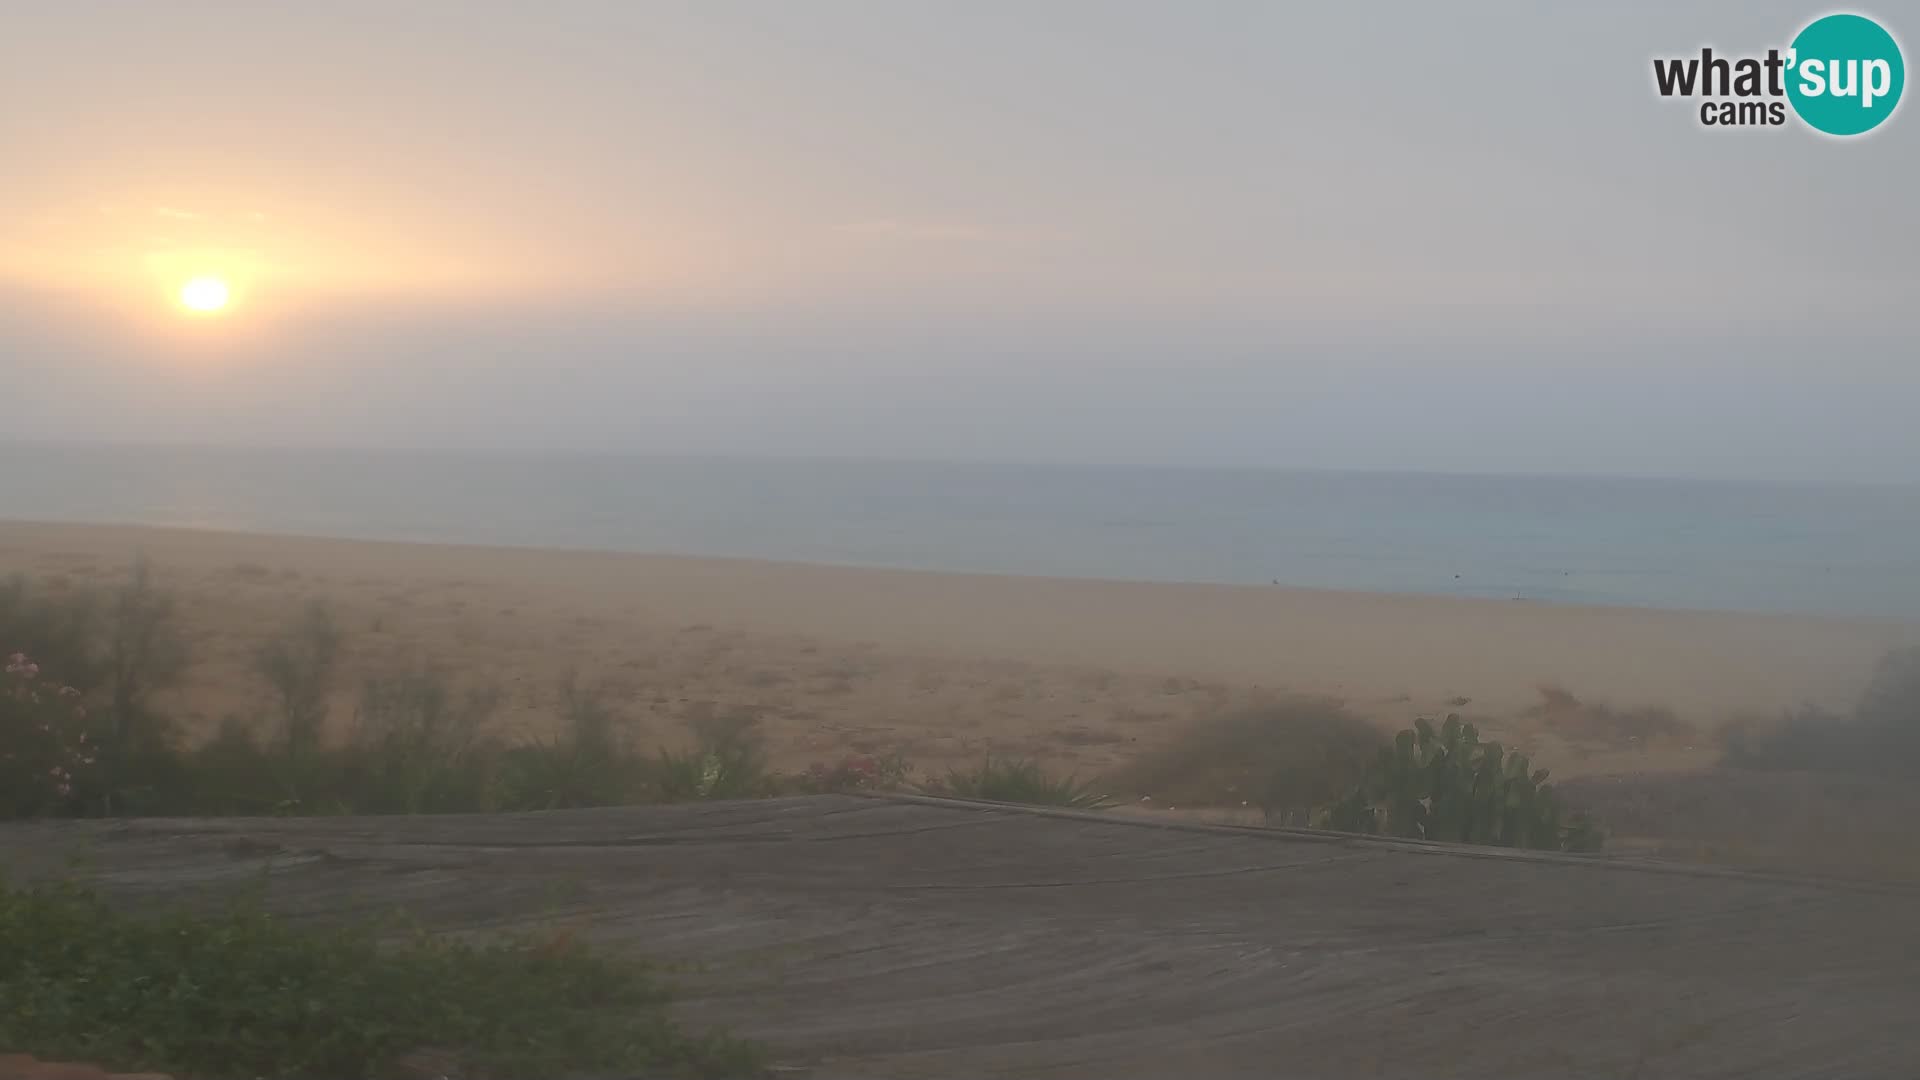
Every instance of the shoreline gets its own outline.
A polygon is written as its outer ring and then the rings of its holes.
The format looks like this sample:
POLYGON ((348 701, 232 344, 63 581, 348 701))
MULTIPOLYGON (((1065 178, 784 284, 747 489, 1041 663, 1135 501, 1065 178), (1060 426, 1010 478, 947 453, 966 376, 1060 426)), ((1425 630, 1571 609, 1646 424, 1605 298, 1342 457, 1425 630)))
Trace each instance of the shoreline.
POLYGON ((385 663, 425 662, 511 690, 506 722, 535 727, 549 711, 553 686, 569 671, 613 686, 617 704, 654 738, 670 738, 699 713, 748 708, 766 717, 772 752, 788 765, 830 757, 846 748, 898 749, 927 762, 957 761, 986 752, 1032 756, 1085 772, 1107 767, 1197 718, 1279 694, 1329 696, 1386 725, 1456 709, 1511 740, 1532 739, 1542 688, 1559 687, 1590 703, 1670 709, 1701 736, 1662 757, 1579 754, 1536 738, 1558 773, 1710 765, 1713 727, 1740 714, 1772 714, 1804 704, 1849 707, 1884 652, 1920 643, 1920 625, 1890 619, 1592 606, 1286 587, 990 575, 659 554, 350 539, 157 527, 0 521, 0 572, 97 586, 121 579, 137 553, 146 554, 160 584, 178 593, 181 617, 198 660, 174 704, 197 727, 258 713, 263 688, 249 666, 252 650, 313 597, 331 605, 350 641, 336 714, 351 716, 354 686, 385 663))
POLYGON ((553 544, 484 543, 430 539, 110 521, 72 521, 0 517, 0 551, 8 547, 7 535, 71 530, 165 535, 176 534, 236 540, 280 541, 303 545, 348 545, 538 555, 728 564, 772 570, 823 571, 904 575, 1004 582, 1053 582, 1122 587, 1245 591, 1335 597, 1490 606, 1524 605, 1564 611, 1642 613, 1690 617, 1776 619, 1883 627, 1892 632, 1912 631, 1920 641, 1920 617, 1821 611, 1671 606, 1645 604, 1573 602, 1517 596, 1501 598, 1442 592, 1400 591, 1297 584, 1217 581, 1198 579, 1129 578, 1092 575, 1030 573, 760 557, 665 550, 647 550, 553 544))

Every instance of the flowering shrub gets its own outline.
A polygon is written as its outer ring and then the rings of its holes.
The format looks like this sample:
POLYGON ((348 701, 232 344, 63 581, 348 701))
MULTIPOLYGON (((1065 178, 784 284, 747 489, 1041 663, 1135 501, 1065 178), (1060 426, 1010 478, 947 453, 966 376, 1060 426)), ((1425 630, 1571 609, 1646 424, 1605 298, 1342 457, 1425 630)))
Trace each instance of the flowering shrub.
POLYGON ((40 667, 22 652, 9 655, 0 674, 0 815, 18 817, 60 810, 73 802, 76 782, 96 764, 96 750, 85 729, 87 713, 75 688, 41 677, 40 667))
POLYGON ((853 754, 830 766, 817 761, 797 779, 801 790, 818 793, 864 790, 892 790, 906 786, 910 767, 898 753, 877 758, 867 754, 853 754))

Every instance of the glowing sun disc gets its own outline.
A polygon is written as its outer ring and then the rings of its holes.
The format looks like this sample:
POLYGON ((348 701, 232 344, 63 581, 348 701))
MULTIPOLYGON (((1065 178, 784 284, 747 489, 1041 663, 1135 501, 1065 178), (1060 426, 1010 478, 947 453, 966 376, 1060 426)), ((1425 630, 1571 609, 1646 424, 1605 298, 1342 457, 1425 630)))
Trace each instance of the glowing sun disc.
POLYGON ((179 291, 179 302, 190 311, 210 314, 221 310, 226 307, 230 299, 230 289, 224 281, 211 277, 197 277, 185 283, 179 291))

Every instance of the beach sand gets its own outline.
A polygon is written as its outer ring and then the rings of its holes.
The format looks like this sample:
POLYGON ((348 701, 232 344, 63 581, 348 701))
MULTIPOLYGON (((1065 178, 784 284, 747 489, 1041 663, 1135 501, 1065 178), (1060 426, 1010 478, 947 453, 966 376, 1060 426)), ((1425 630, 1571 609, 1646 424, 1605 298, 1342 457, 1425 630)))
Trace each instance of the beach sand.
POLYGON ((0 575, 23 573, 68 588, 122 581, 135 556, 147 557, 160 584, 175 591, 196 663, 164 705, 202 732, 224 717, 267 715, 267 688, 250 669, 251 652, 314 597, 327 601, 348 637, 335 721, 345 722, 364 677, 408 665, 434 664, 459 682, 493 684, 507 693, 501 724, 533 734, 551 727, 562 682, 570 671, 604 688, 639 740, 684 742, 689 719, 747 709, 759 715, 775 765, 795 769, 853 752, 900 753, 925 770, 996 754, 1034 756, 1059 769, 1092 776, 1176 735, 1188 722, 1279 694, 1330 696, 1385 726, 1456 710, 1565 776, 1707 766, 1717 754, 1710 729, 1738 713, 1773 713, 1803 703, 1848 706, 1886 650, 1920 642, 1920 627, 1869 620, 1604 608, 1295 589, 981 576, 630 554, 387 543, 148 528, 0 523, 0 575), (1671 708, 1685 729, 1656 745, 1581 745, 1541 711, 1541 687, 1560 687, 1584 703, 1671 708))

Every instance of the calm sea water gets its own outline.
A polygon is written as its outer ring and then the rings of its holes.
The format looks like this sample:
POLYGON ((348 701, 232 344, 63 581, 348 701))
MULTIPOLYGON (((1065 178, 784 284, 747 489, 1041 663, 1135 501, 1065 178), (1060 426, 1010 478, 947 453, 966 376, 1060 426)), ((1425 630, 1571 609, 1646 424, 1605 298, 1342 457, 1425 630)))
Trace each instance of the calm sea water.
POLYGON ((1920 488, 1780 487, 1658 480, 1187 469, 370 452, 0 447, 0 518, 129 523, 364 538, 678 553, 943 570, 1169 581, 1256 583, 1621 605, 1920 617, 1920 488))

